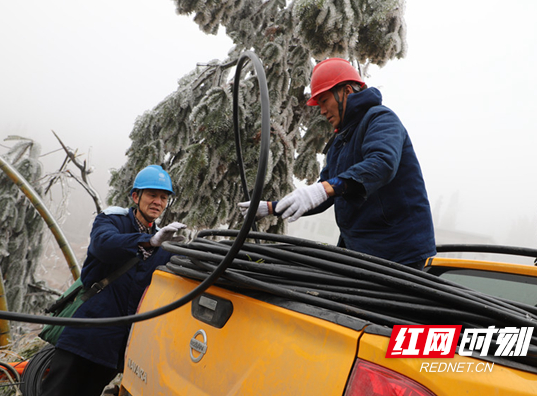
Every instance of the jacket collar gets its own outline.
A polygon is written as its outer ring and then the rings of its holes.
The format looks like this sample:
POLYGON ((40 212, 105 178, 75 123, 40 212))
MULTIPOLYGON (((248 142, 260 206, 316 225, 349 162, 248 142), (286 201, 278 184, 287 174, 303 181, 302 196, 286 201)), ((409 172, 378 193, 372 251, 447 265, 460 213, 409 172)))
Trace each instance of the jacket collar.
POLYGON ((343 121, 343 125, 337 135, 341 137, 344 141, 348 141, 353 132, 357 128, 355 128, 362 120, 364 116, 371 107, 383 104, 382 103, 382 96, 379 90, 373 87, 356 93, 350 94, 347 99, 346 108, 343 121))

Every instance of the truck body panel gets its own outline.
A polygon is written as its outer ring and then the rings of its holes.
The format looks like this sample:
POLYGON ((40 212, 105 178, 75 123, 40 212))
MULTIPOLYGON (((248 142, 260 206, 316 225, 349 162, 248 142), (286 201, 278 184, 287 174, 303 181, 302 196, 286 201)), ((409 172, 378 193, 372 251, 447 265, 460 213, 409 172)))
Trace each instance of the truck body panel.
MULTIPOLYGON (((228 287, 213 286, 192 302, 163 316, 133 325, 126 355, 126 365, 120 395, 131 396, 158 395, 174 396, 239 395, 345 395, 349 380, 353 382, 355 362, 367 361, 388 369, 420 384, 438 396, 479 395, 516 396, 537 394, 536 369, 510 364, 504 365, 501 360, 456 355, 451 359, 403 358, 385 358, 392 329, 341 313, 281 298, 275 298, 266 293, 228 287)), ((140 304, 139 312, 146 312, 175 301, 195 288, 200 283, 161 267, 154 273, 153 280, 140 304)))
MULTIPOLYGON (((342 394, 356 356, 357 341, 361 332, 333 323, 276 306, 213 286, 205 296, 220 296, 233 303, 233 313, 223 328, 219 329, 192 317, 190 303, 166 315, 135 325, 132 330, 127 355, 123 383, 132 395, 245 395, 283 395, 342 394), (206 352, 197 363, 193 361, 189 342, 200 329, 206 333, 206 342, 200 332, 195 338, 206 344, 206 352)), ((192 290, 198 283, 163 271, 157 271, 140 307, 140 312, 151 310, 173 301, 192 290)), ((200 357, 200 352, 191 350, 195 360, 200 357)))

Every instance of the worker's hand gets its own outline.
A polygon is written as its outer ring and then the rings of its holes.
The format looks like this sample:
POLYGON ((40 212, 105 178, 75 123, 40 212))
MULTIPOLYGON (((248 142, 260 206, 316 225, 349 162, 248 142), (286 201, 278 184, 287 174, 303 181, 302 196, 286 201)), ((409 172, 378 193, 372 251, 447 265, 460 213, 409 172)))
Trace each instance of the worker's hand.
POLYGON ((314 184, 304 187, 299 188, 289 194, 279 201, 275 209, 277 214, 283 212, 282 217, 284 219, 290 217, 289 221, 291 222, 295 221, 299 218, 306 212, 316 207, 328 199, 328 195, 322 183, 314 183, 314 184))
MULTIPOLYGON (((256 220, 258 220, 270 214, 269 211, 268 202, 266 201, 260 201, 257 209, 256 216, 256 220)), ((249 209, 251 200, 246 202, 240 202, 238 205, 239 209, 244 217, 246 217, 246 215, 249 209)))
POLYGON ((169 241, 173 239, 175 234, 178 230, 183 229, 187 227, 186 225, 178 222, 174 222, 160 229, 156 234, 151 237, 150 242, 151 246, 156 247, 161 246, 164 241, 169 241))

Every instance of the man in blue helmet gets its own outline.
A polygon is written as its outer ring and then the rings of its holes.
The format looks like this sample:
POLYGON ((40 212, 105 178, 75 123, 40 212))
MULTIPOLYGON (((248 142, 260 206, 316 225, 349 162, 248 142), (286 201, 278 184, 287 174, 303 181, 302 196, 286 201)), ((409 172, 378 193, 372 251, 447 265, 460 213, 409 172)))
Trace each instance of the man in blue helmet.
MULTIPOLYGON (((126 272, 115 279, 106 287, 83 303, 73 317, 80 318, 93 318, 116 317, 134 314, 144 291, 150 283, 152 274, 156 267, 167 263, 172 254, 159 247, 163 242, 174 239, 175 232, 186 227, 183 223, 174 222, 160 229, 155 226, 155 222, 163 212, 173 191, 171 177, 160 166, 151 165, 141 170, 137 175, 130 194, 136 206, 129 208, 110 207, 96 217, 91 233, 91 240, 81 274, 83 285, 87 288, 128 268, 126 272)), ((130 326, 108 326, 106 327, 65 327, 57 343, 50 370, 42 385, 42 396, 100 396, 103 389, 124 367, 124 357, 130 326)))

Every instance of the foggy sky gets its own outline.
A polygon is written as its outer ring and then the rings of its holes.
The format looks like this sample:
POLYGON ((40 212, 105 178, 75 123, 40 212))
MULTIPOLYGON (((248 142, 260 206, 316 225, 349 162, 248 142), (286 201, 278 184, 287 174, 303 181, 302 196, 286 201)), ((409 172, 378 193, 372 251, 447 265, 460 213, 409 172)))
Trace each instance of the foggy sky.
MULTIPOLYGON (((537 12, 537 2, 530 0, 468 2, 464 0, 445 1, 409 0, 406 11, 408 53, 405 59, 391 61, 383 68, 370 67, 366 82, 381 89, 386 105, 395 111, 408 129, 422 166, 437 228, 492 238, 497 243, 534 247, 537 243, 537 166, 534 159, 537 142, 537 28, 533 19, 537 12)), ((130 145, 129 134, 137 117, 153 107, 176 89, 177 81, 199 62, 225 58, 232 41, 221 31, 218 37, 204 35, 188 17, 176 16, 172 0, 46 1, 27 0, 23 2, 0 2, 0 11, 0 145, 7 135, 16 134, 35 139, 43 145, 43 154, 58 147, 50 131, 54 130, 69 146, 91 154, 91 163, 97 168, 92 180, 102 198, 106 197, 109 168, 117 168, 125 162, 124 153, 130 145)), ((46 163, 61 164, 63 154, 45 157, 46 163)), ((88 206, 91 213, 91 200, 86 196, 88 206)))

